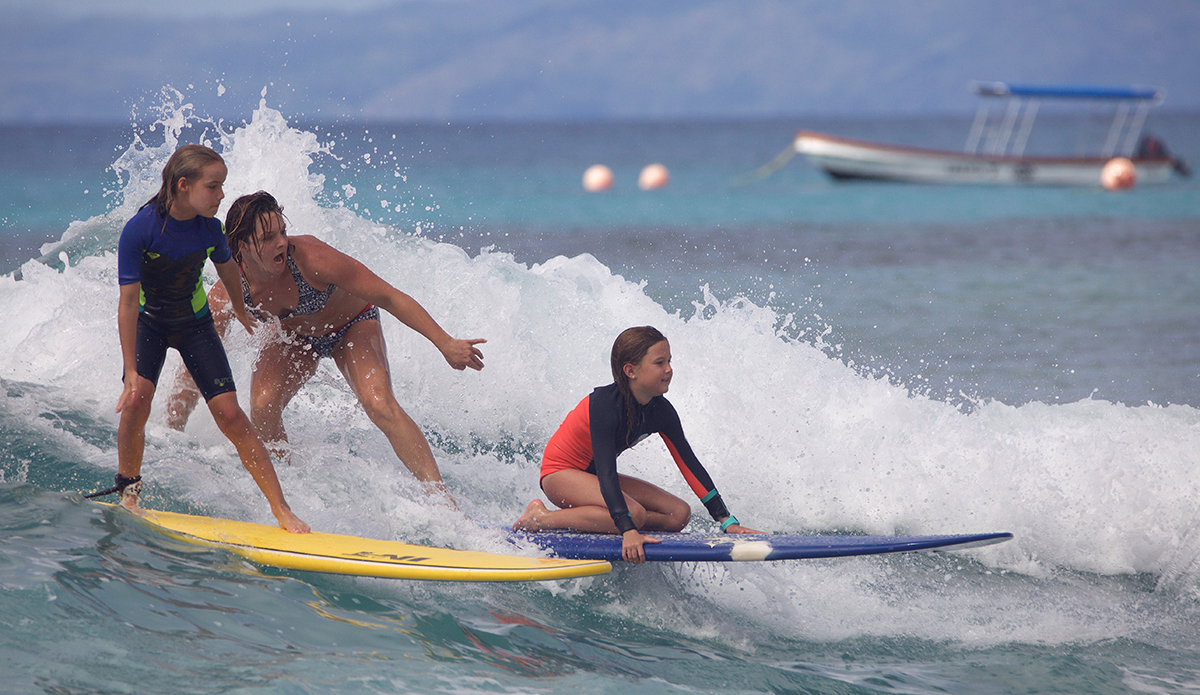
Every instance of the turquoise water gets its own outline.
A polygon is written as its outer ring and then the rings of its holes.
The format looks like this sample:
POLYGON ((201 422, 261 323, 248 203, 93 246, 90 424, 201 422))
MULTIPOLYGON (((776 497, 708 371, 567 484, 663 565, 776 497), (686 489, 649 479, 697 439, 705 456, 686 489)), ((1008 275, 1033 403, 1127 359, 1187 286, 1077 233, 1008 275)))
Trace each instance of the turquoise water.
MULTIPOLYGON (((1197 522, 1200 384, 1200 195, 1194 178, 1116 194, 1093 189, 1015 189, 833 184, 799 158, 767 180, 739 187, 736 178, 774 157, 798 127, 954 148, 966 134, 967 120, 389 126, 297 124, 268 107, 219 126, 167 103, 155 126, 3 128, 4 261, 0 305, 10 328, 0 339, 0 666, 5 692, 352 693, 437 692, 1200 693, 1200 533, 1197 522), (733 511, 749 525, 779 532, 933 533, 1013 531, 1015 541, 969 552, 800 562, 616 567, 611 575, 550 583, 489 585, 357 579, 259 568, 222 552, 179 543, 75 495, 108 484, 115 469, 115 402, 119 387, 114 248, 122 224, 153 191, 175 138, 210 141, 230 162, 229 197, 266 187, 283 201, 294 233, 312 233, 351 253, 420 301, 455 335, 487 337, 485 371, 461 375, 396 320, 383 321, 399 399, 426 431, 463 516, 429 504, 331 365, 324 365, 285 415, 298 455, 279 475, 293 508, 316 529, 462 548, 505 551, 500 532, 536 494, 539 451, 571 405, 606 378, 607 349, 621 327, 651 322, 671 337, 676 371, 671 393, 694 445, 733 511), (599 161, 617 173, 613 191, 589 195, 579 187, 583 169, 599 161), (653 160, 672 170, 664 190, 639 192, 636 173, 653 160)), ((197 415, 183 434, 167 429, 157 409, 148 429, 146 501, 154 507, 270 523, 267 507, 209 417, 197 415)), ((661 447, 646 442, 620 459, 623 470, 689 496, 661 447)), ((1177 154, 1200 161, 1200 118, 1167 114, 1150 125, 1177 154)), ((251 338, 235 334, 230 347, 239 384, 249 384, 251 338)), ((1050 135, 1071 142, 1071 126, 1050 119, 1050 135)))

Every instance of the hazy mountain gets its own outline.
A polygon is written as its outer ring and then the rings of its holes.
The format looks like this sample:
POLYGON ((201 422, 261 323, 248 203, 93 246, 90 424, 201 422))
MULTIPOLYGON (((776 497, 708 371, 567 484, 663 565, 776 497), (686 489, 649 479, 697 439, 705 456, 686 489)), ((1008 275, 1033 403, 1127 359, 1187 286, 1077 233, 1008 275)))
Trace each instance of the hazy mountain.
POLYGON ((248 17, 193 20, 107 15, 56 19, 46 12, 0 10, 0 121, 128 121, 132 108, 144 113, 165 84, 181 90, 205 114, 245 119, 265 87, 268 102, 292 118, 421 120, 730 117, 802 114, 911 113, 970 110, 975 102, 965 87, 969 79, 1054 82, 1135 83, 1167 87, 1170 108, 1200 109, 1200 3, 1191 1, 1032 0, 992 3, 941 0, 871 1, 699 0, 691 2, 640 0, 503 2, 480 0, 409 0, 381 9, 353 12, 276 11, 248 17))

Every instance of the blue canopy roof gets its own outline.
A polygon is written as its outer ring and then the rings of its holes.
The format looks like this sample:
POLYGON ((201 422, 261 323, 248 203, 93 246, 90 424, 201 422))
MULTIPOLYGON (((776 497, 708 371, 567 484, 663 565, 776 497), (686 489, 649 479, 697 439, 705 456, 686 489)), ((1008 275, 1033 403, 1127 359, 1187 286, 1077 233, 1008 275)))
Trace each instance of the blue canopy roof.
POLYGON ((982 96, 1015 96, 1045 98, 1113 100, 1161 100, 1164 94, 1162 89, 1151 87, 1126 86, 1066 85, 1043 85, 997 82, 971 82, 972 89, 982 96))

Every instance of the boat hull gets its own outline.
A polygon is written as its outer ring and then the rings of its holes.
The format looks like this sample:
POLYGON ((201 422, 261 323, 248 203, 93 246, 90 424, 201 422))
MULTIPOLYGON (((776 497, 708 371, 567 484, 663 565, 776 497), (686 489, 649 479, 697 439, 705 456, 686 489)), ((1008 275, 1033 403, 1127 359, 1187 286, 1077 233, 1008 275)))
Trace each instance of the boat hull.
MULTIPOLYGON (((1070 158, 993 156, 899 146, 838 137, 801 130, 795 137, 794 148, 835 179, 867 179, 944 184, 1100 186, 1102 168, 1109 160, 1102 158, 1070 158)), ((1161 183, 1170 179, 1173 162, 1169 157, 1156 158, 1133 158, 1139 183, 1161 183)))

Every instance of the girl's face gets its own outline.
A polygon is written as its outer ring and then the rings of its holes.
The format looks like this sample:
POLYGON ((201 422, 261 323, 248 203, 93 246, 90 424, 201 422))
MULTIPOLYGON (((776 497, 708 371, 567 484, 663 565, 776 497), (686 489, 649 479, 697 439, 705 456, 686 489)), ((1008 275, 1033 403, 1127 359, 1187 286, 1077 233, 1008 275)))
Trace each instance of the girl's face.
POLYGON ((256 221, 255 231, 257 246, 243 242, 240 247, 244 265, 248 262, 272 275, 280 274, 286 270, 286 256, 288 245, 288 240, 285 222, 279 213, 273 212, 261 217, 256 221))
POLYGON ((227 168, 222 162, 212 162, 202 168, 199 177, 194 179, 180 178, 177 184, 177 194, 173 201, 170 215, 180 221, 190 220, 196 216, 215 217, 224 197, 223 186, 227 176, 227 168))
POLYGON ((624 364, 624 371, 629 380, 631 390, 639 404, 645 405, 652 398, 667 393, 673 373, 671 362, 672 357, 668 340, 662 340, 652 346, 638 364, 624 364))

